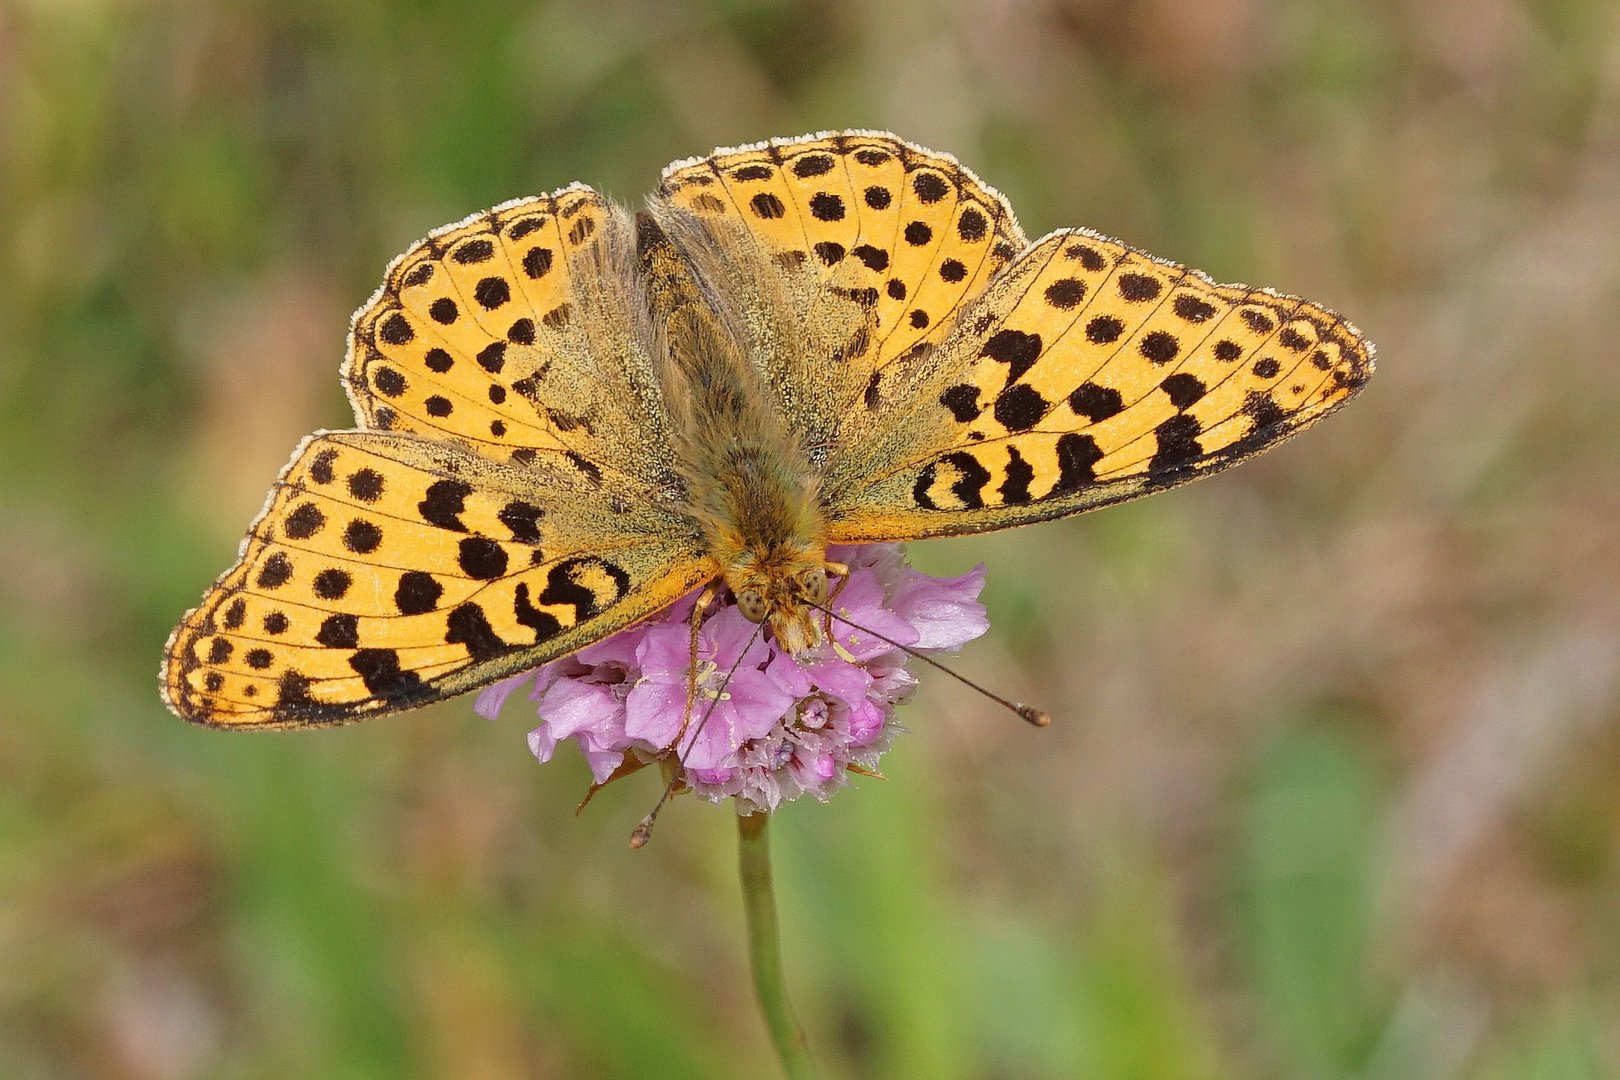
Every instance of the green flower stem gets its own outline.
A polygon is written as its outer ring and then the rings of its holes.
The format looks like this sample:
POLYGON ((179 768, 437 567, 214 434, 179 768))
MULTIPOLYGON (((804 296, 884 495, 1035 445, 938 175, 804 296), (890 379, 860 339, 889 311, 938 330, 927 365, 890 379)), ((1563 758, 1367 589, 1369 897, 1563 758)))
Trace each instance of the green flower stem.
POLYGON ((815 1076, 809 1057, 805 1036, 793 1014, 784 983, 767 832, 769 814, 758 813, 738 816, 739 840, 739 867, 748 931, 749 950, 757 997, 786 1074, 792 1080, 804 1080, 815 1076))

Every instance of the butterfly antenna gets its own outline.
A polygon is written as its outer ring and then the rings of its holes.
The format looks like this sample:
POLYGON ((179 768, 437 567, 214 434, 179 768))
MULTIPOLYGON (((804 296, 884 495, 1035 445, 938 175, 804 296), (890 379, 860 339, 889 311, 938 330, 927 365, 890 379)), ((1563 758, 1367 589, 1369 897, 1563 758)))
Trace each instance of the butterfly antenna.
POLYGON ((629 842, 631 849, 639 849, 647 843, 657 816, 684 777, 686 761, 708 721, 715 711, 738 668, 764 630, 764 623, 760 623, 734 662, 727 671, 721 684, 713 693, 712 699, 702 715, 684 751, 679 754, 677 769, 667 782, 656 804, 641 820, 632 832, 629 842))
POLYGON ((969 688, 1013 712, 1034 727, 1043 728, 1051 723, 1050 715, 1037 707, 1009 700, 980 685, 941 662, 922 652, 841 616, 828 607, 812 603, 811 606, 827 614, 830 618, 871 636, 943 672, 969 688))

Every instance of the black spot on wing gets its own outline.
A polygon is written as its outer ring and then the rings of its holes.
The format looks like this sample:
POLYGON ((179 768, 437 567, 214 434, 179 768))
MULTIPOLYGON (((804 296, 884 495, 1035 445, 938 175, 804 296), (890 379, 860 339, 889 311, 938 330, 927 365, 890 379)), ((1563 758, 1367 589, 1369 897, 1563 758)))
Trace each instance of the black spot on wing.
POLYGON ((1068 493, 1079 489, 1095 480, 1094 466, 1104 456, 1101 449, 1090 435, 1067 433, 1060 437, 1056 445, 1059 468, 1059 477, 1053 487, 1052 494, 1068 493))
POLYGON ((381 496, 385 487, 384 477, 371 468, 361 468, 348 477, 347 486, 351 496, 364 503, 375 503, 381 496))
POLYGON ((319 572, 312 581, 313 590, 319 598, 329 600, 341 599, 348 592, 353 580, 349 573, 336 567, 329 567, 319 572))
POLYGON ((1034 426, 1046 412, 1048 403, 1038 391, 1026 383, 1016 383, 998 395, 993 408, 993 414, 998 423, 1010 431, 1024 431, 1034 426))
POLYGON ((553 253, 550 249, 536 246, 529 249, 520 262, 527 277, 537 279, 545 275, 551 267, 553 262, 553 253))
POLYGON ((479 604, 469 602, 457 606, 447 615, 445 638, 446 644, 459 644, 466 647, 472 660, 478 662, 493 658, 508 650, 510 646, 496 634, 479 604))
POLYGON ((507 341, 494 341, 487 345, 476 354, 475 360, 483 369, 492 374, 499 373, 504 366, 507 341))
POLYGON ((490 580, 501 576, 507 571, 508 557, 504 548, 498 543, 484 537, 474 536, 462 539, 458 546, 458 565, 468 577, 481 580, 490 580))
POLYGON ((1008 373, 1005 381, 1010 385, 1033 366, 1040 355, 1043 341, 1039 335, 1010 329, 1002 329, 989 338, 981 350, 982 355, 1008 365, 1008 373))
POLYGON ((323 449, 313 458, 307 474, 315 483, 323 485, 331 482, 334 478, 333 466, 338 453, 332 449, 323 449))
POLYGON ((401 668, 398 653, 391 649, 360 649, 349 658, 350 667, 360 675, 369 693, 379 700, 391 705, 406 705, 427 699, 432 693, 418 674, 401 668))
POLYGON ((438 480, 429 486, 424 499, 418 505, 418 512, 425 521, 440 528, 457 532, 467 532, 466 526, 460 521, 459 515, 465 511, 465 499, 473 490, 469 484, 455 480, 438 480))
POLYGON ((958 451, 929 462, 919 474, 913 489, 914 501, 922 508, 931 510, 952 509, 957 507, 942 507, 935 503, 930 493, 942 469, 947 469, 956 475, 949 489, 963 507, 976 509, 984 506, 983 489, 992 476, 970 452, 958 451))
POLYGON ((309 693, 310 679, 302 673, 288 668, 282 672, 277 684, 277 702, 273 713, 277 719, 300 719, 316 708, 317 704, 309 693))
POLYGON ((913 179, 913 190, 919 199, 925 204, 931 204, 940 200, 949 192, 950 188, 944 179, 934 172, 919 172, 913 179))
POLYGON ((1166 364, 1178 355, 1180 347, 1178 339, 1173 335, 1161 330, 1156 330, 1145 335, 1141 340, 1138 347, 1142 356, 1155 364, 1166 364))
POLYGON ((373 385, 379 393, 389 397, 397 397, 403 394, 408 387, 407 381, 399 371, 389 367, 381 366, 376 369, 372 376, 373 385))
POLYGON ((1192 416, 1182 413, 1165 420, 1155 430, 1157 448, 1149 464, 1149 470, 1155 480, 1179 478, 1203 453, 1197 439, 1202 430, 1200 423, 1192 416))
POLYGON ((401 345, 409 343, 415 336, 414 330, 404 315, 396 311, 388 316, 383 322, 378 332, 378 336, 386 343, 392 345, 401 345))
POLYGON ((1275 329, 1275 324, 1270 316, 1266 312, 1251 308, 1247 308, 1240 311, 1240 317, 1253 331, 1259 334, 1268 335, 1275 329))
POLYGON ((474 239, 462 244, 452 252, 451 258, 458 263, 465 265, 472 265, 487 261, 492 257, 494 249, 491 241, 487 239, 474 239))
POLYGON ((1067 258, 1078 260, 1085 269, 1092 272, 1098 272, 1104 269, 1106 265, 1106 261, 1103 255, 1094 248, 1084 244, 1074 244, 1065 249, 1064 254, 1067 258))
POLYGON ((884 250, 869 244, 862 244, 853 249, 852 254, 871 270, 880 272, 888 268, 890 260, 888 253, 884 250))
POLYGON ((513 221, 506 227, 506 235, 513 240, 521 239, 540 228, 544 225, 546 218, 542 215, 530 215, 513 221))
POLYGON ((1245 456, 1263 448, 1281 436, 1286 429, 1286 422, 1289 414, 1268 394, 1251 390, 1247 396, 1242 411, 1251 418, 1252 423, 1249 432, 1220 451, 1222 456, 1245 456))
POLYGON ((435 266, 430 262, 424 262, 415 266, 402 276, 401 281, 405 287, 418 287, 430 281, 435 273, 435 266))
POLYGON ((961 239, 968 242, 977 242, 983 239, 988 229, 988 221, 979 210, 970 207, 965 210, 958 221, 958 233, 961 239))
POLYGON ((350 521, 344 530, 343 543, 346 549, 357 554, 368 554, 373 551, 380 545, 382 538, 381 529, 373 523, 363 519, 355 518, 350 521))
POLYGON ((1184 410, 1202 398, 1206 392, 1206 385, 1195 376, 1186 372, 1180 372, 1167 377, 1161 385, 1177 409, 1184 410))
POLYGON ((354 648, 358 646, 358 634, 357 617, 351 613, 328 615, 323 621, 316 635, 316 641, 322 645, 332 648, 354 648))
POLYGON ((593 462, 576 452, 568 451, 565 455, 568 461, 586 477, 588 481, 594 485, 601 485, 601 471, 593 462))
POLYGON ((1108 344, 1117 340, 1124 331, 1124 323, 1115 316, 1099 315, 1088 321, 1085 330, 1087 340, 1094 344, 1108 344))
POLYGON ((304 502, 298 506, 288 515, 283 524, 283 531, 288 538, 300 540, 307 539, 324 527, 326 518, 313 502, 304 502))
POLYGON ((797 158, 792 167, 793 174, 801 178, 809 178, 822 175, 832 170, 835 164, 834 160, 831 156, 824 154, 810 154, 797 158))
POLYGON ((1071 393, 1068 400, 1071 410, 1078 416, 1083 416, 1095 423, 1118 414, 1124 407, 1123 398, 1119 390, 1089 382, 1082 384, 1071 393))
POLYGON ((407 571, 402 573, 395 592, 394 600, 397 610, 403 615, 414 615, 426 613, 434 610, 443 592, 441 584, 430 574, 420 571, 407 571))
POLYGON ((777 196, 768 192, 762 192, 755 195, 750 201, 750 205, 755 215, 763 219, 774 219, 783 217, 785 213, 785 206, 777 196))
POLYGON ((1175 314, 1183 320, 1194 323, 1201 323, 1206 321, 1215 314, 1215 307, 1193 295, 1183 294, 1176 298, 1172 306, 1175 314))
POLYGON ((527 627, 534 631, 536 643, 543 641, 561 632, 562 626, 559 620, 549 613, 535 608, 530 601, 530 591, 527 583, 519 583, 515 589, 514 616, 518 623, 527 627))
POLYGON ((540 539, 539 521, 543 513, 539 507, 517 500, 508 503, 497 515, 499 520, 511 531, 513 539, 521 543, 538 544, 540 539))
POLYGON ((840 196, 826 192, 819 192, 811 200, 809 206, 812 216, 819 220, 826 221, 838 221, 844 218, 846 211, 844 203, 840 196))
POLYGON ((1052 306, 1060 310, 1069 310, 1075 307, 1085 298, 1086 286, 1083 281, 1073 278, 1064 278, 1052 282, 1045 291, 1045 300, 1052 306))
POLYGON ((292 577, 293 569, 290 559, 284 552, 274 552, 263 563, 255 581, 257 587, 265 589, 275 589, 286 583, 292 577))
POLYGON ((958 384, 947 389, 941 395, 940 400, 958 422, 967 423, 977 418, 983 412, 978 400, 980 388, 971 384, 958 384))
POLYGON ((1033 467, 1022 457, 1016 447, 1007 446, 1009 459, 1005 467, 1005 479, 998 489, 1004 503, 1013 505, 1027 503, 1030 499, 1030 484, 1035 475, 1033 467))
POLYGON ((495 310, 510 301, 510 287, 504 278, 497 276, 490 276, 480 280, 474 288, 474 298, 485 310, 495 310))
POLYGON ((565 559, 549 569, 546 586, 539 596, 539 603, 547 605, 570 604, 575 608, 575 623, 600 612, 623 597, 629 586, 629 576, 623 569, 602 559, 591 557, 565 559), (604 571, 614 583, 614 593, 611 597, 601 598, 578 580, 589 568, 604 571))
POLYGON ((1144 302, 1156 298, 1162 290, 1162 283, 1154 277, 1138 273, 1124 273, 1119 276, 1117 283, 1118 290, 1122 298, 1131 303, 1144 302))

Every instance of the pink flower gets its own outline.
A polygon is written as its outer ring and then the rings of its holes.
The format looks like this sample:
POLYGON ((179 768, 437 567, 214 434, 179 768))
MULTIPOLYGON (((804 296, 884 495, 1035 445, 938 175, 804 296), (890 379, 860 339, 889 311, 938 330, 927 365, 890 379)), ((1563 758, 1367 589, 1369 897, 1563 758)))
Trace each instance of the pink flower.
POLYGON ((598 784, 607 782, 618 770, 672 757, 683 760, 685 785, 712 802, 735 798, 740 812, 769 811, 806 793, 824 801, 846 782, 850 769, 873 770, 899 728, 893 713, 915 688, 906 653, 881 638, 925 652, 957 649, 989 628, 984 609, 976 600, 985 580, 982 566, 956 579, 935 578, 908 567, 897 544, 829 549, 828 558, 851 567, 834 603, 839 617, 831 621, 832 640, 795 659, 741 614, 728 594, 709 608, 699 630, 696 660, 697 695, 685 733, 681 733, 692 663, 691 620, 695 597, 688 597, 656 616, 570 656, 493 685, 480 694, 474 709, 493 719, 510 695, 523 688, 537 705, 541 724, 529 734, 529 746, 542 763, 550 759, 558 743, 572 738, 584 755, 598 784))

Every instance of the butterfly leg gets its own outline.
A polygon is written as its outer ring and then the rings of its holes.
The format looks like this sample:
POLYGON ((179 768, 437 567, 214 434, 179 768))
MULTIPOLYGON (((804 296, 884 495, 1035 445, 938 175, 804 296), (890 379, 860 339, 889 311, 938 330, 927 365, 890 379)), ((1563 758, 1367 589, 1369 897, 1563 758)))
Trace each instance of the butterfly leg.
POLYGON ((823 617, 823 631, 825 639, 836 642, 831 633, 831 623, 838 596, 849 581, 851 570, 847 564, 827 560, 823 568, 830 574, 837 576, 838 580, 827 600, 823 617))
POLYGON ((715 588, 711 585, 705 587, 697 599, 690 617, 691 628, 689 653, 690 657, 683 714, 674 745, 678 746, 691 720, 698 690, 698 655, 700 630, 705 612, 715 598, 715 588))

